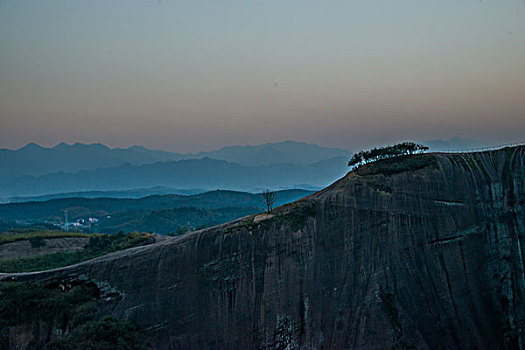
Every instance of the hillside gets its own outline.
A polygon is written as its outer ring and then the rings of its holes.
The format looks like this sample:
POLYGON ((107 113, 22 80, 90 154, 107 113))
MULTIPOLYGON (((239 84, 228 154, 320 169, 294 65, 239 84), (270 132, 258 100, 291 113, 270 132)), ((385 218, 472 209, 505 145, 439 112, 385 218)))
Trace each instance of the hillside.
POLYGON ((67 192, 31 197, 12 197, 7 199, 6 203, 16 203, 40 201, 40 202, 47 201, 54 199, 73 198, 133 198, 137 199, 155 195, 168 195, 172 194, 185 195, 189 195, 201 193, 206 191, 196 189, 184 190, 158 186, 155 187, 139 189, 104 191, 91 191, 71 192, 67 192))
POLYGON ((78 143, 71 145, 63 143, 51 148, 44 147, 31 143, 17 150, 0 149, 0 201, 8 202, 10 197, 28 197, 70 192, 134 190, 138 188, 163 187, 173 187, 179 191, 192 190, 199 188, 206 190, 221 188, 241 190, 261 190, 267 187, 280 188, 303 184, 308 184, 314 187, 323 187, 343 174, 346 169, 345 161, 349 156, 349 151, 292 141, 248 146, 232 146, 213 151, 185 154, 148 149, 141 146, 134 146, 127 148, 110 148, 102 144, 86 144, 78 143), (315 163, 330 160, 338 164, 335 172, 330 168, 315 167, 315 163), (284 174, 291 171, 290 181, 286 182, 284 174), (248 178, 255 178, 253 182, 249 183, 248 178), (234 176, 239 171, 241 176, 234 176), (309 174, 301 177, 301 173, 309 174), (233 181, 227 180, 233 176, 233 181))
POLYGON ((344 157, 342 158, 348 158, 352 155, 346 150, 335 148, 322 147, 301 142, 289 141, 275 143, 268 143, 260 145, 230 146, 209 152, 201 152, 197 154, 197 158, 209 158, 221 160, 248 166, 257 166, 275 164, 291 164, 304 166, 329 159, 344 157))
POLYGON ((295 188, 304 184, 314 187, 323 187, 339 178, 347 171, 347 158, 342 157, 324 161, 320 164, 316 163, 306 166, 287 164, 275 164, 263 166, 245 166, 220 160, 216 160, 208 158, 155 163, 140 166, 128 164, 112 168, 100 168, 96 170, 71 173, 59 172, 36 177, 28 176, 16 178, 0 185, 0 196, 6 197, 31 196, 65 192, 120 190, 161 186, 182 189, 193 189, 198 188, 206 190, 225 189, 254 192, 261 191, 267 188, 279 189, 284 188, 295 188))
POLYGON ((115 253, 71 267, 39 273, 3 276, 4 304, 17 297, 22 290, 29 290, 34 301, 42 294, 55 301, 60 310, 84 310, 87 304, 98 311, 79 323, 71 318, 78 313, 63 312, 60 324, 56 320, 54 308, 47 307, 46 317, 31 313, 39 307, 21 302, 16 315, 38 315, 18 320, 3 316, 3 344, 43 344, 52 340, 73 345, 79 330, 99 327, 101 322, 121 324, 126 317, 136 321, 130 340, 157 349, 211 348, 309 348, 445 348, 449 349, 472 348, 512 349, 525 343, 525 282, 523 253, 525 228, 525 146, 490 152, 469 154, 426 154, 370 164, 352 172, 328 188, 301 200, 278 208, 270 215, 251 216, 228 224, 188 234, 168 241, 115 253))
POLYGON ((210 227, 237 219, 246 216, 263 212, 260 207, 230 207, 215 209, 209 209, 190 207, 183 207, 170 209, 133 211, 119 212, 112 215, 108 218, 101 218, 99 222, 91 227, 91 232, 119 233, 120 231, 125 232, 150 232, 163 235, 179 235, 195 229, 210 227))
POLYGON ((66 172, 77 172, 81 170, 94 170, 101 167, 115 167, 127 163, 138 165, 149 164, 161 161, 172 161, 184 159, 184 155, 168 152, 147 149, 139 146, 134 146, 126 149, 118 148, 111 149, 103 144, 86 144, 78 143, 71 145, 63 143, 51 148, 42 147, 33 142, 17 150, 0 149, 0 183, 22 176, 40 176, 61 171, 66 172))
POLYGON ((0 233, 0 272, 24 272, 55 268, 71 265, 113 252, 137 246, 150 244, 170 238, 149 234, 137 233, 109 235, 105 234, 88 234, 59 231, 45 231, 29 229, 13 230, 0 233))
MULTIPOLYGON (((264 208, 264 203, 261 195, 244 192, 218 190, 189 196, 183 195, 168 195, 150 196, 136 199, 126 198, 69 198, 57 199, 41 202, 31 202, 4 204, 0 204, 0 219, 35 222, 52 221, 61 221, 64 217, 64 211, 68 210, 69 220, 91 217, 99 217, 119 212, 140 211, 149 211, 187 207, 214 209, 230 207, 247 208, 264 208)), ((312 193, 311 191, 297 189, 291 190, 276 191, 276 205, 281 205, 298 199, 312 193)))
MULTIPOLYGON (((134 199, 100 198, 67 198, 38 202, 25 202, 0 205, 0 227, 6 229, 36 225, 41 226, 44 222, 51 227, 55 224, 62 224, 65 219, 64 215, 67 210, 69 223, 79 220, 89 221, 89 218, 95 218, 96 222, 88 223, 76 228, 88 232, 117 233, 121 231, 126 232, 151 232, 159 234, 175 234, 188 229, 208 227, 227 222, 248 215, 259 213, 264 210, 264 201, 262 195, 244 192, 226 191, 217 190, 190 196, 178 195, 149 196, 144 198, 134 199)), ((291 202, 312 193, 311 191, 297 189, 275 191, 275 206, 291 202)))

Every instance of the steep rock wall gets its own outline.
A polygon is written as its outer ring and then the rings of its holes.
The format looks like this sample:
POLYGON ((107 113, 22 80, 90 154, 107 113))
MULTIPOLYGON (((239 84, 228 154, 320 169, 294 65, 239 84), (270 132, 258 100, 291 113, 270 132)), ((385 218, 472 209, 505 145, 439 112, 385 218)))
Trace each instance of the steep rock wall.
POLYGON ((99 307, 117 316, 133 318, 138 322, 151 347, 168 349, 191 348, 359 348, 523 348, 525 343, 525 291, 524 256, 525 213, 524 209, 525 147, 515 147, 492 152, 468 154, 430 154, 364 166, 322 191, 297 202, 276 209, 272 214, 245 218, 232 223, 186 235, 169 241, 116 253, 74 266, 49 272, 3 276, 4 281, 30 281, 88 279, 114 294, 99 307))

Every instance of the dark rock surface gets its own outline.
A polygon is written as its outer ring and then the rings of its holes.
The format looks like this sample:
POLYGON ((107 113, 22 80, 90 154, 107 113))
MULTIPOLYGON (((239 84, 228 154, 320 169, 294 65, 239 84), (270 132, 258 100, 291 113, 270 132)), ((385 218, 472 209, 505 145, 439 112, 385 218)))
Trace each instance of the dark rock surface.
POLYGON ((525 213, 524 209, 525 147, 515 147, 492 152, 465 154, 430 154, 371 164, 351 173, 328 188, 302 200, 276 209, 272 214, 245 218, 235 222, 152 245, 119 252, 74 266, 48 272, 3 276, 3 280, 26 281, 84 279, 95 282, 109 296, 99 305, 105 312, 135 319, 142 328, 144 337, 152 347, 161 349, 216 348, 306 348, 448 348, 511 349, 525 347, 525 288, 524 255, 525 213))

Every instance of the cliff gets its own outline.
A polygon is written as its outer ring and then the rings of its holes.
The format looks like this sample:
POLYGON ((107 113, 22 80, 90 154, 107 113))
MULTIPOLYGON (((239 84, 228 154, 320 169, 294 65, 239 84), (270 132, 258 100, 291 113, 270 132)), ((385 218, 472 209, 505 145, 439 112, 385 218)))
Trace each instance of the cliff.
MULTIPOLYGON (((136 320, 141 330, 141 336, 150 347, 165 349, 196 348, 319 348, 497 348, 521 348, 525 346, 525 288, 524 255, 525 213, 524 208, 525 150, 523 146, 490 152, 466 154, 426 154, 370 164, 354 171, 324 190, 294 203, 275 209, 271 215, 254 216, 145 247, 130 249, 66 268, 45 272, 3 276, 3 281, 39 282, 50 285, 96 284, 97 315, 107 314, 136 320)), ((32 319, 28 324, 9 328, 9 348, 23 347, 22 339, 37 337, 39 345, 62 334, 53 323, 35 332, 39 320, 32 319)))

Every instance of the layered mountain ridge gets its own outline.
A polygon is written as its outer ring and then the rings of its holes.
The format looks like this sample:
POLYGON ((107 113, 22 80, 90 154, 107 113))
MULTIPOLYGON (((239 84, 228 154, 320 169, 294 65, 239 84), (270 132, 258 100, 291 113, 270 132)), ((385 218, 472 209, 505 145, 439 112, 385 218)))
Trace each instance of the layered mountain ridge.
MULTIPOLYGON (((141 337, 150 347, 162 349, 207 348, 353 348, 357 349, 390 348, 522 348, 525 343, 525 274, 524 267, 525 201, 525 146, 481 153, 416 155, 368 164, 350 173, 326 189, 293 203, 277 208, 270 214, 260 214, 149 246, 130 249, 66 268, 38 273, 4 275, 1 281, 46 283, 50 286, 89 283, 99 289, 97 302, 99 313, 134 319, 141 328, 141 337)), ((9 333, 9 344, 20 344, 22 339, 31 339, 40 345, 64 333, 63 326, 33 318, 9 333)))
POLYGON ((26 200, 22 197, 32 197, 74 192, 128 191, 143 188, 153 188, 157 187, 176 188, 179 192, 197 189, 204 191, 218 189, 226 189, 257 192, 267 188, 280 189, 302 187, 319 189, 334 181, 345 173, 349 152, 341 149, 324 147, 300 142, 287 141, 249 146, 231 146, 208 152, 183 154, 149 149, 139 146, 112 149, 102 144, 80 144, 68 145, 63 143, 51 148, 45 148, 35 144, 29 144, 17 150, 0 149, 0 201, 6 202, 26 200))
POLYGON ((184 160, 169 162, 160 162, 138 166, 127 163, 118 167, 76 172, 72 174, 63 172, 50 174, 37 177, 19 177, 0 185, 0 196, 32 196, 79 191, 95 191, 127 190, 157 186, 185 189, 191 189, 198 188, 204 191, 219 189, 225 189, 254 192, 259 192, 267 188, 279 189, 305 187, 321 188, 340 177, 346 170, 347 158, 339 157, 325 161, 305 166, 290 164, 275 164, 260 166, 246 166, 209 158, 184 160))
POLYGON ((179 153, 149 149, 142 146, 134 146, 127 148, 112 148, 100 143, 89 144, 77 143, 71 145, 62 143, 50 148, 43 147, 35 143, 30 143, 23 147, 16 150, 0 149, 0 183, 22 176, 31 176, 35 177, 59 172, 70 173, 122 166, 127 163, 138 166, 160 162, 170 162, 182 160, 210 158, 248 166, 256 166, 276 164, 290 164, 306 166, 323 160, 350 156, 349 152, 342 149, 323 147, 316 145, 292 141, 285 141, 277 143, 268 143, 259 145, 233 146, 224 147, 217 150, 197 153, 179 153))

